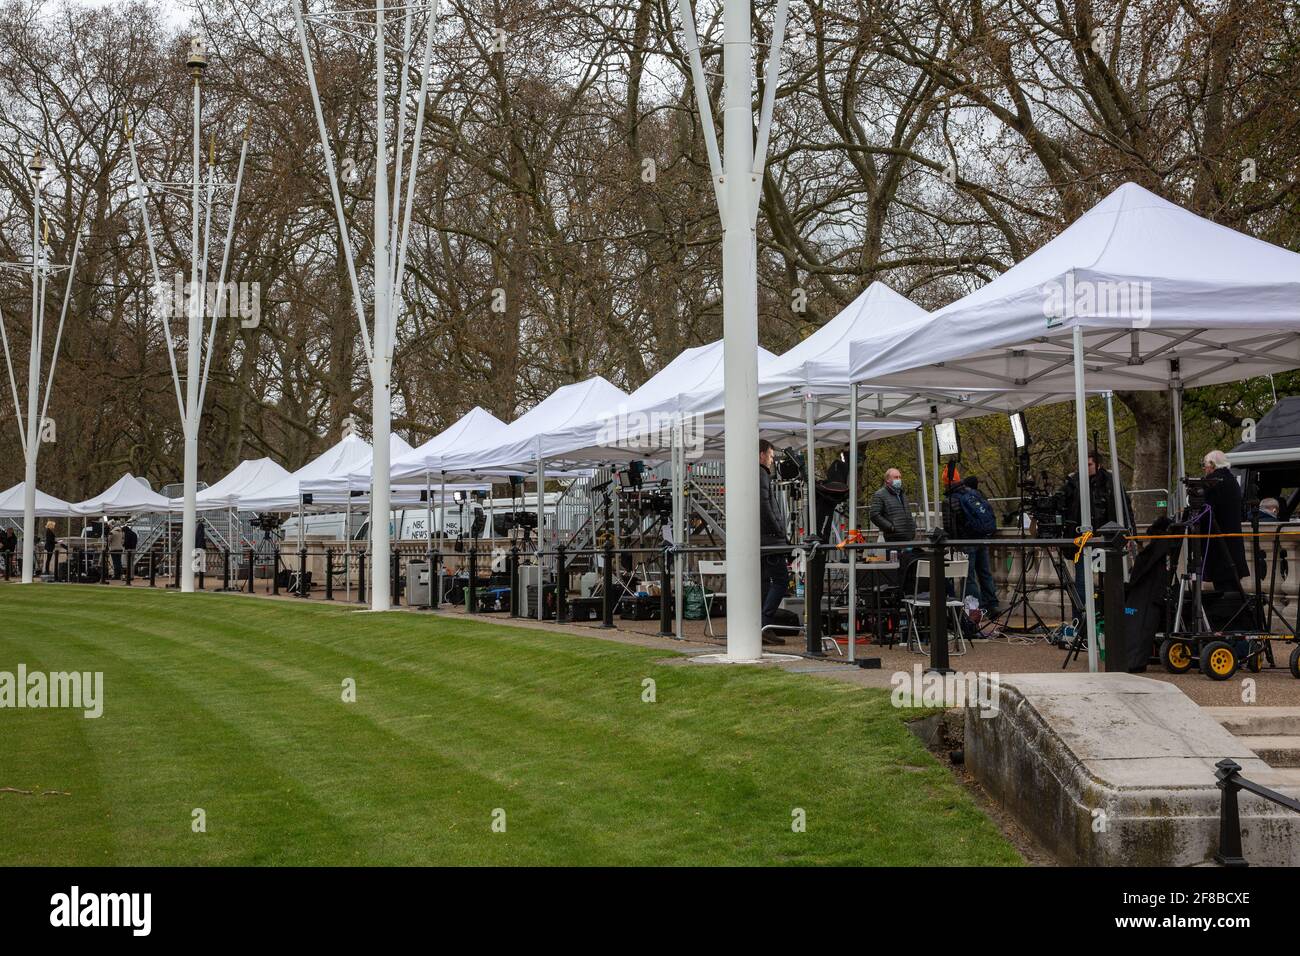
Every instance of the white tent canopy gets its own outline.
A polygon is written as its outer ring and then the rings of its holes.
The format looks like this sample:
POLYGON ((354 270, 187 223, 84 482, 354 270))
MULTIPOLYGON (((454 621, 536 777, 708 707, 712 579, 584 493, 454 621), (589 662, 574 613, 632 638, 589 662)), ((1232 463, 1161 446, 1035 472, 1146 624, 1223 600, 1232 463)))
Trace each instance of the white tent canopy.
POLYGON ((102 515, 126 515, 148 513, 165 513, 173 510, 169 499, 150 489, 146 483, 128 472, 101 494, 71 505, 72 514, 90 517, 102 515))
MULTIPOLYGON (((371 446, 366 443, 363 452, 355 456, 340 457, 335 466, 327 472, 301 477, 299 481, 300 494, 312 494, 315 504, 330 503, 345 503, 349 497, 360 497, 350 492, 367 490, 370 485, 374 454, 371 446)), ((411 453, 412 447, 396 432, 391 432, 389 438, 390 460, 411 453)))
POLYGON ((560 388, 491 438, 440 456, 425 459, 434 466, 431 470, 482 476, 500 474, 502 469, 517 468, 551 458, 555 452, 564 450, 556 445, 552 437, 573 426, 594 420, 603 415, 616 414, 628 404, 629 395, 600 376, 560 388))
POLYGON ((897 333, 887 341, 854 342, 850 377, 874 385, 961 388, 996 388, 1036 393, 1073 390, 1072 329, 1082 327, 1086 383, 1090 389, 1165 389, 1174 384, 1200 387, 1300 367, 1300 255, 1205 220, 1129 182, 1116 190, 1052 240, 990 283, 934 314, 930 322, 897 333))
MULTIPOLYGON (((25 482, 21 482, 0 493, 0 518, 18 518, 24 515, 24 504, 25 482)), ((71 504, 37 489, 35 495, 35 513, 40 516, 59 517, 67 517, 75 513, 71 504)))
POLYGON ((289 475, 261 489, 242 496, 239 501, 239 510, 254 511, 294 511, 300 507, 303 483, 333 475, 345 475, 355 467, 371 460, 372 452, 369 444, 355 435, 348 435, 317 457, 289 475))
MULTIPOLYGON (((438 473, 440 463, 446 455, 458 450, 489 442, 499 437, 509 426, 481 407, 476 406, 450 426, 419 446, 393 458, 390 473, 393 482, 423 482, 427 476, 438 473)), ((348 478, 354 481, 361 481, 362 486, 369 485, 369 469, 353 471, 348 478)))
MULTIPOLYGON (((224 477, 196 494, 196 506, 199 511, 238 509, 242 498, 255 493, 287 477, 290 473, 270 457, 242 461, 224 477)), ((172 507, 177 511, 182 507, 183 499, 178 497, 171 500, 172 507)))

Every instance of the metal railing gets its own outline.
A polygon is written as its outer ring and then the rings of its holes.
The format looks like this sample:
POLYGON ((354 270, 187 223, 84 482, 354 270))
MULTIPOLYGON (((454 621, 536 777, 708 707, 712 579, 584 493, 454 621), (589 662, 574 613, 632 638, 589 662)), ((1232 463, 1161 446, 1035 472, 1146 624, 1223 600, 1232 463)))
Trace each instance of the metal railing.
POLYGON ((1300 813, 1300 800, 1287 796, 1241 776, 1242 767, 1230 758, 1225 758, 1216 764, 1216 785, 1221 792, 1219 828, 1219 845, 1214 857, 1215 862, 1226 867, 1245 867, 1249 865, 1243 856, 1238 795, 1243 790, 1297 813, 1300 813))

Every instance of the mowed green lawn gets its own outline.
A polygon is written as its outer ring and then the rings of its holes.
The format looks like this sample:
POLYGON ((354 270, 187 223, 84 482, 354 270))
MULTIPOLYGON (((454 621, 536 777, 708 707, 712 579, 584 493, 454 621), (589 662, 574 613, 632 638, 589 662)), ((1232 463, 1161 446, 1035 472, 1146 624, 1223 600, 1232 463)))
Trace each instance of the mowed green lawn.
POLYGON ((96 720, 70 710, 0 709, 0 792, 0 807, 0 864, 632 864, 1012 864, 1020 858, 944 768, 913 737, 883 691, 868 692, 813 677, 752 668, 658 663, 666 654, 587 637, 400 612, 372 615, 341 607, 218 595, 60 585, 0 586, 0 671, 103 671, 105 712, 96 720), (191 829, 194 809, 205 811, 206 833, 191 829), (656 702, 642 702, 645 678, 655 681, 656 702), (341 699, 347 678, 356 680, 356 702, 341 699), (806 814, 806 831, 792 832, 795 809, 806 814))

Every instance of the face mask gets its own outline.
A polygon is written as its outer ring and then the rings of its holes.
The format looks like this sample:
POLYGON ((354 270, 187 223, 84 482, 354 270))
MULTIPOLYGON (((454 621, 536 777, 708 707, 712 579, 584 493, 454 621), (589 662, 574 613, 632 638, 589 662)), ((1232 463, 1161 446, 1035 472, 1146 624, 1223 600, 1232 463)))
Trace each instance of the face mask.
POLYGON ((903 487, 903 483, 901 479, 893 479, 890 484, 891 488, 896 491, 901 491, 903 487))

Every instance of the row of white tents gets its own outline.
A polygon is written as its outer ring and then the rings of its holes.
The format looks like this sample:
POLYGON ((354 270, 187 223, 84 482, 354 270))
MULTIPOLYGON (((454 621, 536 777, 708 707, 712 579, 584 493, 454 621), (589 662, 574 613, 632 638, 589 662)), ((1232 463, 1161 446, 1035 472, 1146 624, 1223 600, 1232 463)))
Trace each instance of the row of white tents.
MULTIPOLYGON (((780 357, 758 349, 760 433, 776 441, 845 443, 855 430, 860 441, 918 429, 923 423, 1009 411, 1074 397, 1083 375, 1088 389, 1170 389, 1225 382, 1300 366, 1300 256, 1201 219, 1131 183, 1121 187, 1050 242, 1000 277, 932 315, 881 283, 874 283, 834 319, 780 357), (1074 329, 1083 328, 1083 368, 1074 368, 1074 329)), ((599 376, 561 388, 507 425, 479 407, 416 449, 393 435, 390 456, 395 505, 429 500, 433 484, 484 482, 515 475, 559 477, 611 461, 670 458, 675 444, 699 457, 722 458, 723 352, 722 341, 686 350, 630 395, 599 376)), ((200 510, 293 511, 309 496, 316 507, 363 500, 370 484, 372 449, 359 437, 349 436, 291 474, 269 459, 244 462, 198 495, 200 510)), ((40 514, 89 516, 175 510, 178 506, 127 474, 98 496, 73 504, 39 494, 40 514)), ((0 517, 21 511, 21 485, 0 494, 0 517)))
MULTIPOLYGON (((1175 434, 1174 475, 1182 475, 1181 393, 1185 387, 1223 383, 1300 367, 1300 255, 1216 225, 1131 183, 1121 186, 1040 249, 986 285, 933 314, 875 282, 833 320, 780 357, 758 350, 759 432, 775 441, 843 443, 915 430, 925 496, 922 423, 1023 410, 1047 402, 1075 399, 1080 463, 1088 447, 1083 402, 1089 391, 1169 389, 1173 399, 1175 434)), ((508 425, 478 408, 414 450, 394 438, 390 474, 397 497, 431 500, 433 486, 525 475, 537 481, 613 461, 650 458, 680 463, 679 453, 722 458, 724 409, 723 346, 720 342, 685 351, 630 395, 599 377, 563 387, 508 425)), ((298 509, 308 493, 316 506, 364 496, 370 483, 370 449, 357 438, 347 438, 293 474, 278 474, 272 462, 247 462, 200 495, 200 506, 265 511, 298 509)), ((66 507, 80 514, 174 508, 176 503, 131 487, 125 478, 101 496, 66 507)), ((938 445, 931 444, 936 510, 938 445)), ((0 500, 0 507, 22 499, 11 489, 0 500)), ((856 442, 853 448, 851 480, 856 480, 856 442)))

